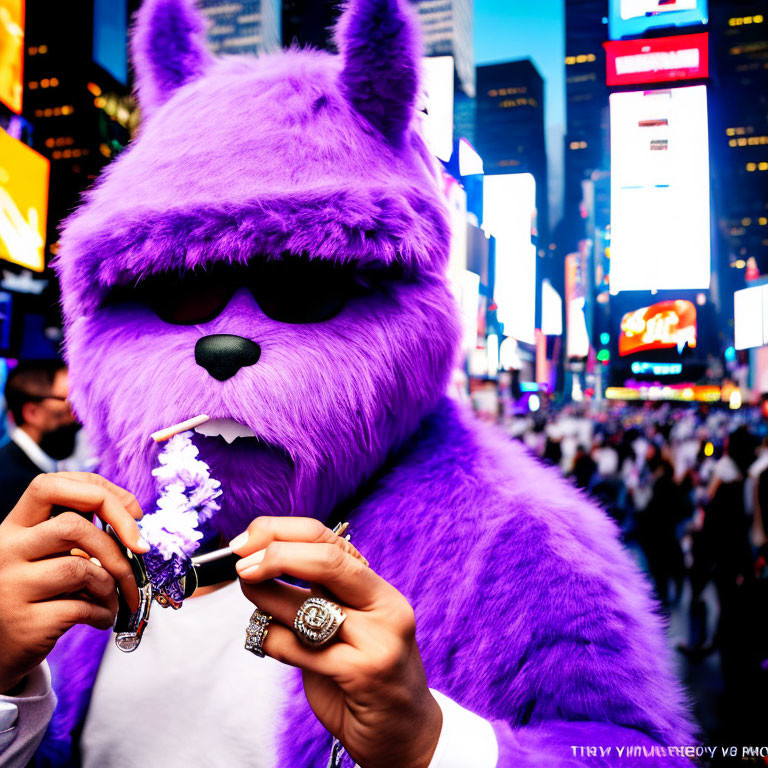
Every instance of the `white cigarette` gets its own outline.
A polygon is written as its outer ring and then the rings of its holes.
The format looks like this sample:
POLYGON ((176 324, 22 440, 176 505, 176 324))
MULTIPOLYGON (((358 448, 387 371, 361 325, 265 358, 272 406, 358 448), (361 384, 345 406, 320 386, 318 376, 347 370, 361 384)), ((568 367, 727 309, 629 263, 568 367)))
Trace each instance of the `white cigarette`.
POLYGON ((203 414, 172 426, 162 429, 151 434, 151 438, 156 442, 163 442, 180 433, 194 428, 210 420, 208 415, 203 414))
POLYGON ((193 565, 198 566, 210 562, 225 558, 233 554, 232 549, 228 546, 215 551, 192 557, 191 561, 193 565))

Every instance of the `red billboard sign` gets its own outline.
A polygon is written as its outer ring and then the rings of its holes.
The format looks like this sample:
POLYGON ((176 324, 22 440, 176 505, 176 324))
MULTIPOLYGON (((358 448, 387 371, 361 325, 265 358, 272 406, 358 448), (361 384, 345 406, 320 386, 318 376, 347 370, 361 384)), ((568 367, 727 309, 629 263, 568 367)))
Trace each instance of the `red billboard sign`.
POLYGON ((709 74, 708 43, 708 33, 695 34, 651 39, 605 42, 607 64, 607 83, 610 87, 707 78, 709 74))
POLYGON ((619 356, 659 349, 677 348, 681 352, 687 346, 695 349, 697 341, 696 308, 692 302, 685 300, 671 300, 657 303, 649 307, 643 307, 633 312, 625 314, 621 321, 619 341, 619 356))

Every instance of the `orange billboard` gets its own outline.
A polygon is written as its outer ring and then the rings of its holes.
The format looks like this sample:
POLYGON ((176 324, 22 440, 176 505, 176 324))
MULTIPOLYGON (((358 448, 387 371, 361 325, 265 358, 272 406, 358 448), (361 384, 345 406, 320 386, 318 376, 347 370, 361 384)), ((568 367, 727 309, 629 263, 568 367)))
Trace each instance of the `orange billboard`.
POLYGON ((21 113, 22 103, 24 44, 24 0, 0 0, 0 100, 10 109, 17 114, 21 113))
POLYGON ((676 348, 681 352, 686 345, 695 349, 697 341, 696 309, 692 301, 682 300, 661 301, 649 307, 644 307, 624 315, 621 321, 619 341, 619 355, 623 356, 639 352, 659 349, 676 348))
POLYGON ((45 265, 44 256, 48 197, 49 161, 26 145, 0 130, 0 258, 38 272, 43 271, 45 265))

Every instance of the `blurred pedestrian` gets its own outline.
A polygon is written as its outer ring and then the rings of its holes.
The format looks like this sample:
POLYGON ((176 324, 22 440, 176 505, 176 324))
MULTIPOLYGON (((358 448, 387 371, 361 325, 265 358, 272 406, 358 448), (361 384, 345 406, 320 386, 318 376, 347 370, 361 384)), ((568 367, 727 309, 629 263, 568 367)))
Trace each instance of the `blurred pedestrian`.
POLYGON ((584 445, 580 445, 577 449, 573 464, 573 468, 571 475, 574 480, 577 487, 584 489, 588 489, 597 470, 597 466, 589 451, 584 445))
POLYGON ((748 470, 748 474, 753 482, 752 490, 753 500, 752 543, 760 556, 765 558, 768 553, 768 436, 763 441, 758 457, 748 470))
POLYGON ((650 499, 645 509, 638 515, 637 536, 645 554, 657 597, 665 609, 669 609, 672 602, 669 592, 670 581, 674 581, 676 589, 674 600, 680 599, 685 572, 684 557, 677 535, 677 526, 691 511, 684 497, 684 492, 674 479, 674 468, 669 460, 656 451, 647 464, 652 477, 652 490, 650 499))
POLYGON ((10 512, 34 477, 41 473, 54 472, 59 469, 58 463, 72 454, 79 425, 75 420, 67 399, 69 391, 67 369, 61 361, 23 361, 10 372, 5 387, 5 397, 12 424, 10 434, 10 441, 0 448, 0 522, 10 512))

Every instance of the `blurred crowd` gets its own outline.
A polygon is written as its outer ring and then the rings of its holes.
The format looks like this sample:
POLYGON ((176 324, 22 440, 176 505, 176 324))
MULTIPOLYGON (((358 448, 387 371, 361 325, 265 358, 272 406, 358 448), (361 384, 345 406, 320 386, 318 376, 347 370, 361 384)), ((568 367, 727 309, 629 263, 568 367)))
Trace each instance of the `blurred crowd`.
POLYGON ((734 738, 768 738, 768 486, 768 425, 761 409, 655 404, 572 404, 556 410, 545 403, 535 413, 498 417, 504 428, 543 461, 556 466, 579 488, 593 497, 617 523, 623 540, 648 574, 666 620, 677 617, 680 631, 676 646, 682 665, 689 669, 711 658, 718 660, 722 698, 720 719, 732 725, 725 731, 734 738))

